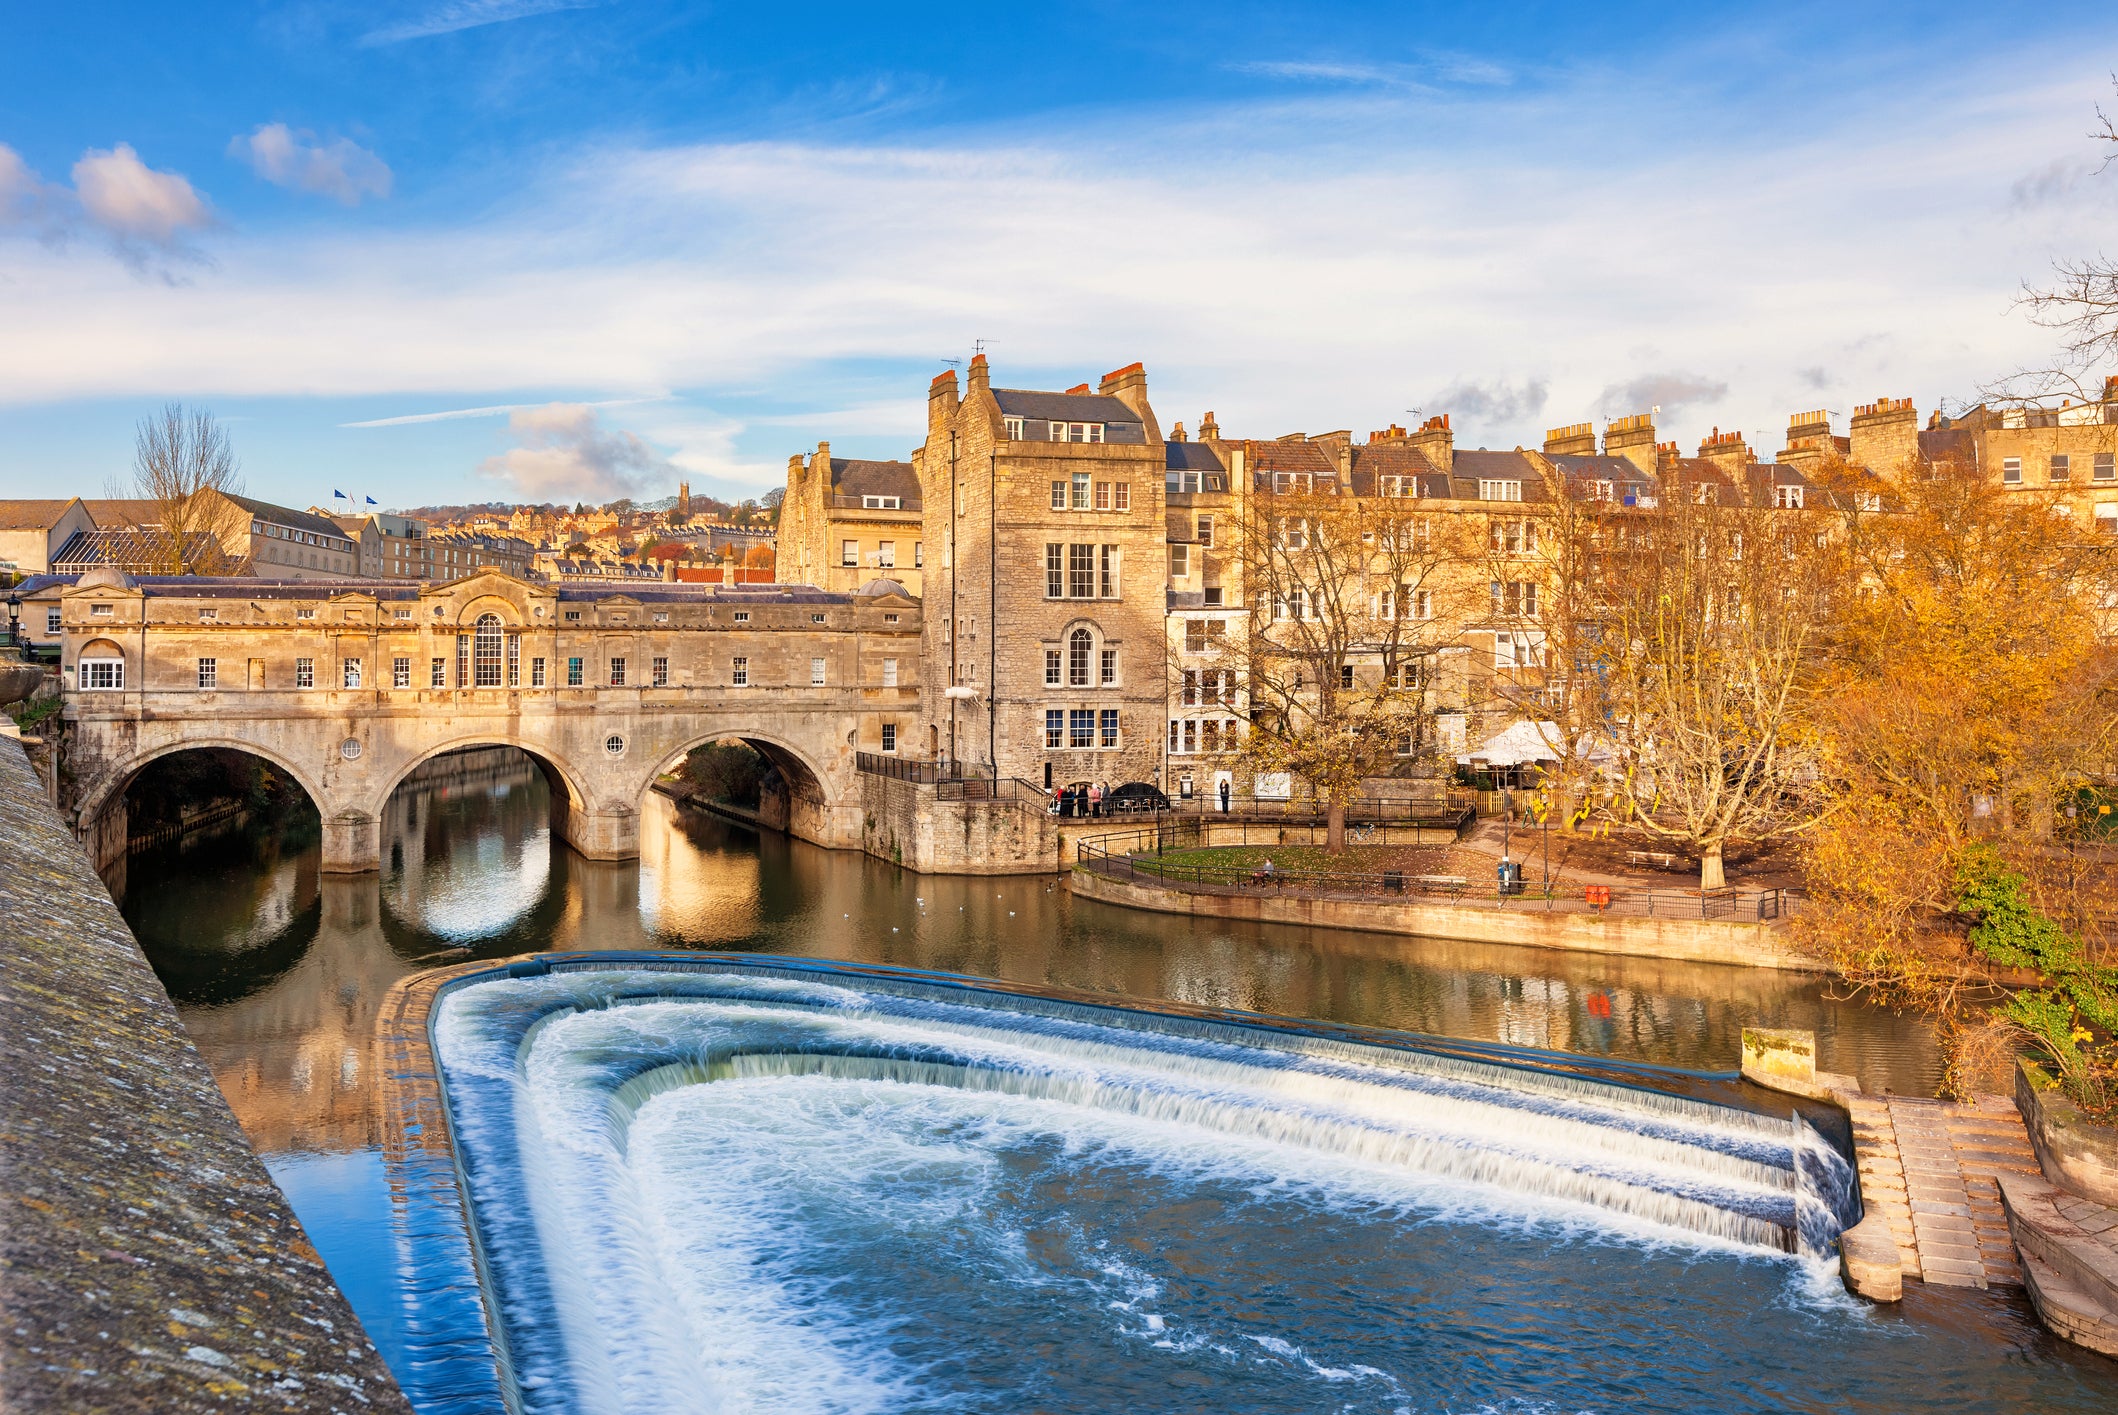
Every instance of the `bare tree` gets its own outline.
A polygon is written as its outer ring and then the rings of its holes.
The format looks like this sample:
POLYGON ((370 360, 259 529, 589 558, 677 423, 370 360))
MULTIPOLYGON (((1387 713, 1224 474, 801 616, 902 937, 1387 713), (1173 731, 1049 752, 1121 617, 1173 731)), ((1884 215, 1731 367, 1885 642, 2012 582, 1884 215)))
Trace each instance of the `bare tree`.
POLYGON ((1358 795, 1364 778, 1388 774, 1407 754, 1432 756, 1434 749, 1430 706, 1438 649, 1455 641, 1458 628, 1443 590, 1444 567, 1462 558, 1455 540, 1462 517, 1419 514, 1417 500, 1344 496, 1331 484, 1284 492, 1258 492, 1247 499, 1241 529, 1242 574, 1252 607, 1248 628, 1230 648, 1242 657, 1253 725, 1237 749, 1241 760, 1256 772, 1287 772, 1301 778, 1326 809, 1327 849, 1343 849, 1346 806, 1358 795))
POLYGON ((170 402, 157 414, 141 420, 136 433, 136 451, 129 489, 133 498, 153 504, 156 524, 143 530, 151 574, 227 574, 232 560, 225 546, 239 534, 247 513, 227 498, 241 491, 239 468, 225 429, 206 411, 170 402))
POLYGON ((1765 506, 1725 507, 1682 495, 1663 495, 1656 506, 1613 521, 1606 530, 1601 597, 1611 607, 1606 652, 1613 726, 1620 745, 1618 797, 1640 828, 1698 850, 1702 890, 1724 887, 1724 850, 1731 840, 1770 838, 1809 823, 1808 796, 1816 773, 1802 735, 1801 706, 1829 622, 1840 553, 1820 510, 1765 506))

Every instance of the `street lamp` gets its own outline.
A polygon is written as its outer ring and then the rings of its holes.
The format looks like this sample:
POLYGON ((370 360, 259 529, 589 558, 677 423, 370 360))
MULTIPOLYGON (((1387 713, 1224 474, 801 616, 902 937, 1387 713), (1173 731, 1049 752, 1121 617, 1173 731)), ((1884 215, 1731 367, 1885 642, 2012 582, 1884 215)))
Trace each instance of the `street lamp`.
POLYGON ((11 647, 19 647, 21 643, 19 627, 19 617, 21 602, 19 590, 12 590, 6 602, 9 620, 9 635, 8 642, 11 647))

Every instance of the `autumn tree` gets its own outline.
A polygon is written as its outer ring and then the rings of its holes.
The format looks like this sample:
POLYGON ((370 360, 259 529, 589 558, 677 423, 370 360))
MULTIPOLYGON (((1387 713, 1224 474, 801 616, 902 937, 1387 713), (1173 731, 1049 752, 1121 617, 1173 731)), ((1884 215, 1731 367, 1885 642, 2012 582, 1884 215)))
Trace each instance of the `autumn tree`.
POLYGON ((128 487, 115 489, 152 505, 155 524, 143 529, 148 571, 157 574, 225 574, 232 566, 225 546, 247 528, 248 513, 227 498, 241 492, 239 468, 226 431, 209 412, 172 402, 137 426, 135 458, 128 487))
POLYGON ((1326 810, 1328 849, 1343 849, 1346 810, 1366 778, 1388 774, 1405 755, 1430 756, 1436 751, 1431 713, 1439 649, 1455 642, 1462 626, 1448 592, 1446 568, 1463 560, 1459 517, 1428 512, 1416 498, 1343 495, 1335 483, 1305 481, 1280 493, 1262 490, 1247 499, 1239 531, 1242 573, 1251 611, 1245 631, 1230 648, 1242 664, 1253 723, 1237 749, 1243 763, 1257 773, 1287 772, 1301 779, 1326 810))
POLYGON ((1656 503, 1604 523, 1595 594, 1604 607, 1602 666, 1608 710, 1618 749, 1614 779, 1617 802, 1638 829, 1697 850, 1702 891, 1723 888, 1727 844, 1785 834, 1808 823, 1814 767, 1802 711, 1840 585, 1842 551, 1820 509, 1772 504, 1771 488, 1735 506, 1670 477, 1656 503))

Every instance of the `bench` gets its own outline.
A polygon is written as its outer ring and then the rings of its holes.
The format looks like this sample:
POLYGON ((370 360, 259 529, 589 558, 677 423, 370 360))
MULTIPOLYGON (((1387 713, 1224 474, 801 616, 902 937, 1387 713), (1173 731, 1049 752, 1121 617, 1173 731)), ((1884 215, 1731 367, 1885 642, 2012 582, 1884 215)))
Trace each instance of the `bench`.
POLYGON ((1627 855, 1628 864, 1636 868, 1653 868, 1666 871, 1684 867, 1684 863, 1677 855, 1667 852, 1635 850, 1628 850, 1627 855))

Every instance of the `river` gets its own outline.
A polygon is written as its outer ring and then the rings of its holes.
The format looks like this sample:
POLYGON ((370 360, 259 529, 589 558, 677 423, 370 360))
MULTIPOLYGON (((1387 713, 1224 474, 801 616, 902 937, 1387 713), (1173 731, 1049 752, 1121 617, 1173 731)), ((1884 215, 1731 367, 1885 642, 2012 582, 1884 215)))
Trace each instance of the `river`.
MULTIPOLYGON (((381 875, 324 876, 311 831, 249 821, 131 857, 123 908, 237 1113, 385 1355, 405 1373, 410 1303, 391 1242, 392 1203, 384 1161, 375 1039, 378 1006, 394 982, 422 968, 547 949, 713 949, 911 966, 1103 993, 1386 1027, 1703 1069, 1733 1069, 1744 1025, 1808 1028, 1818 1034, 1820 1067, 1857 1075, 1866 1089, 1931 1094, 1941 1064, 1931 1029, 1921 1020, 1834 996, 1820 979, 1791 973, 1146 915, 1071 897, 1060 880, 936 878, 740 827, 652 796, 643 808, 641 858, 621 863, 587 862, 550 838, 544 778, 522 757, 493 769, 408 782, 387 807, 381 875)), ((1990 1408, 2089 1408, 2118 1392, 2110 1363, 2072 1354, 2035 1328, 2019 1295, 1920 1292, 1889 1320, 1977 1336, 2011 1370, 2028 1358, 2059 1385, 1990 1408)))

